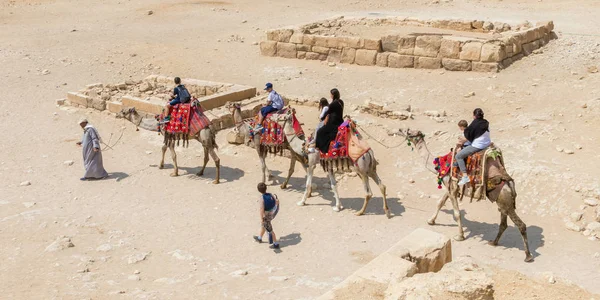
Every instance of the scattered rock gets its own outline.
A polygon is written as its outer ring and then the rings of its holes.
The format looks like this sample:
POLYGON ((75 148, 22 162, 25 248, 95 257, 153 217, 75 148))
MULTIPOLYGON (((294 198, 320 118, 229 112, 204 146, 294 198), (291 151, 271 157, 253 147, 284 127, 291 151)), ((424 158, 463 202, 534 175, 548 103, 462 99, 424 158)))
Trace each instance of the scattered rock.
POLYGON ((581 212, 575 212, 570 215, 571 221, 576 222, 580 221, 583 215, 583 213, 581 212))
POLYGON ((411 178, 410 180, 409 178, 409 183, 415 183, 415 180, 411 178))
POLYGON ((248 275, 248 271, 244 270, 239 270, 235 271, 229 274, 234 277, 239 277, 243 276, 248 275))
POLYGON ((351 172, 347 174, 349 178, 350 177, 356 177, 357 175, 357 173, 355 172, 351 172))
POLYGON ((22 187, 26 186, 30 186, 31 184, 31 182, 29 181, 23 181, 25 182, 21 182, 20 185, 22 187))
POLYGON ((149 254, 150 253, 136 253, 138 254, 133 254, 127 257, 128 264, 134 264, 142 261, 146 259, 149 254))
POLYGON ((286 276, 271 276, 270 278, 269 276, 269 281, 276 281, 281 282, 286 281, 290 278, 286 276))
POLYGON ((596 233, 600 233, 600 222, 590 222, 586 227, 586 229, 591 231, 592 232, 596 233))
POLYGON ((70 160, 66 160, 68 161, 64 161, 64 165, 71 166, 74 164, 74 161, 70 160))
POLYGON ((251 44, 255 46, 258 45, 260 44, 257 42, 254 42, 251 44))
POLYGON ((178 249, 176 250, 168 253, 170 254, 175 258, 179 260, 190 260, 194 259, 194 256, 184 251, 178 249))
POLYGON ((43 75, 47 75, 50 74, 50 71, 46 69, 44 69, 41 74, 43 75))
POLYGON ((109 244, 103 244, 96 248, 96 251, 101 252, 107 252, 111 250, 112 250, 112 246, 109 244))
POLYGON ((582 227, 570 221, 565 223, 565 227, 569 230, 576 232, 580 232, 584 229, 582 227))
POLYGON ((585 204, 592 207, 598 206, 598 200, 597 200, 593 198, 589 198, 584 200, 584 204, 585 204))
POLYGON ((564 149, 558 146, 557 145, 556 150, 559 152, 563 152, 564 150, 564 149))
POLYGON ((153 15, 154 12, 152 10, 148 10, 147 13, 147 15, 153 15))
POLYGON ((148 155, 152 154, 152 151, 146 151, 144 152, 148 155))
POLYGON ((596 252, 594 255, 594 258, 600 258, 600 252, 596 252))
POLYGON ((136 275, 129 275, 128 278, 128 280, 135 281, 140 281, 140 276, 136 275))
POLYGON ((72 243, 70 238, 65 236, 60 236, 62 237, 58 237, 53 243, 46 247, 45 252, 55 252, 61 250, 63 250, 69 248, 74 247, 74 244, 72 243))
POLYGON ((589 66, 591 67, 588 67, 587 71, 590 73, 597 73, 599 72, 598 67, 594 66, 589 66))
POLYGON ((140 271, 139 270, 135 270, 134 273, 135 274, 140 274, 140 271))
POLYGON ((56 101, 56 105, 61 106, 65 104, 66 100, 67 99, 57 99, 56 101))
POLYGON ((600 207, 597 207, 595 211, 596 217, 595 215, 595 220, 598 222, 600 222, 600 207))
POLYGON ((463 97, 468 98, 474 96, 475 96, 475 92, 471 92, 467 94, 463 97))
POLYGON ((565 149, 564 152, 566 154, 574 154, 574 151, 569 149, 565 149))
POLYGON ((36 205, 36 202, 24 202, 22 203, 26 208, 30 208, 36 205))
POLYGON ((328 65, 330 67, 335 67, 336 65, 336 63, 334 62, 329 62, 328 65))

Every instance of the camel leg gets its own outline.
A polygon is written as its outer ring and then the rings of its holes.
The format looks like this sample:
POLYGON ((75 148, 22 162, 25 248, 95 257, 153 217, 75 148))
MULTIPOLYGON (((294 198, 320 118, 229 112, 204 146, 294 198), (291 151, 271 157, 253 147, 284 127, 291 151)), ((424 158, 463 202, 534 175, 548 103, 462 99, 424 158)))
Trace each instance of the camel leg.
POLYGON ((328 173, 328 174, 330 181, 332 191, 333 191, 336 202, 335 207, 332 209, 337 212, 338 212, 344 208, 341 205, 337 189, 337 184, 333 170, 329 170, 328 173))
POLYGON ((507 223, 507 214, 501 212, 501 221, 499 225, 499 230, 497 236, 494 241, 490 241, 489 244, 493 246, 497 246, 500 239, 502 235, 508 226, 507 223))
POLYGON ((527 262, 531 262, 533 261, 533 257, 530 252, 528 244, 528 241, 526 229, 526 224, 519 218, 514 209, 508 212, 508 215, 516 226, 517 226, 522 236, 524 244, 526 257, 524 261, 527 262))
POLYGON ((288 172, 288 174, 286 179, 283 184, 282 182, 281 188, 284 189, 286 188, 290 178, 294 172, 296 162, 296 158, 294 154, 292 154, 291 157, 290 162, 290 166, 288 172))
POLYGON ((365 211, 369 201, 372 197, 372 193, 369 182, 369 177, 365 174, 358 173, 360 178, 363 182, 363 186, 366 194, 365 197, 362 208, 355 215, 357 216, 361 216, 365 211))
POLYGON ((208 150, 207 147, 203 147, 204 155, 203 165, 201 169, 196 175, 199 176, 203 176, 206 166, 209 160, 208 154, 208 150))
POLYGON ((265 183, 266 181, 266 174, 267 168, 265 160, 265 156, 263 156, 259 151, 259 156, 261 164, 262 177, 262 181, 260 182, 265 183))
POLYGON ((213 184, 219 184, 220 182, 220 159, 216 153, 215 149, 213 148, 212 147, 209 151, 209 153, 211 157, 215 163, 216 169, 216 177, 214 181, 213 180, 213 184))
POLYGON ((312 180, 315 167, 315 165, 309 165, 307 169, 307 173, 306 188, 305 192, 301 201, 296 204, 299 206, 301 206, 305 205, 307 198, 311 197, 312 187, 312 180))
POLYGON ((159 165, 159 169, 163 169, 164 167, 164 161, 167 148, 168 148, 166 144, 162 146, 162 157, 161 161, 159 165))
POLYGON ((450 196, 454 211, 454 217, 458 224, 459 231, 458 235, 453 238, 458 241, 462 241, 465 239, 464 234, 462 223, 462 218, 459 206, 457 197, 453 196, 450 196))
POLYGON ((383 208, 385 213, 388 218, 391 218, 391 216, 387 202, 386 189, 386 187, 376 172, 377 171, 372 171, 369 175, 375 182, 378 186, 379 187, 382 194, 383 200, 383 208))
POLYGON ((178 172, 177 155, 175 150, 175 146, 173 145, 169 147, 171 153, 174 166, 174 172, 170 175, 173 177, 175 177, 179 175, 178 172))
POLYGON ((437 204, 437 208, 435 214, 426 222, 430 225, 435 225, 435 221, 440 211, 445 204, 449 196, 448 192, 446 192, 439 200, 437 204))

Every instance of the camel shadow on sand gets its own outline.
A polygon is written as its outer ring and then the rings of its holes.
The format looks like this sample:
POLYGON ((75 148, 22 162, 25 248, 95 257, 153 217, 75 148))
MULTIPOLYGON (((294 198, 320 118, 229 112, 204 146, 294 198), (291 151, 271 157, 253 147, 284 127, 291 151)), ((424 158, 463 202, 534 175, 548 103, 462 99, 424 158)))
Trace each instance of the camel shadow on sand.
MULTIPOLYGON (((184 172, 179 172, 180 176, 187 176, 191 179, 196 180, 201 180, 210 181, 214 180, 216 173, 216 167, 212 166, 207 166, 204 172, 203 176, 199 176, 195 175, 201 170, 201 167, 181 167, 180 165, 179 170, 184 172)), ((226 183, 238 180, 244 176, 245 172, 238 168, 232 168, 225 166, 220 166, 220 177, 221 183, 226 183)), ((171 164, 164 164, 164 170, 172 169, 175 167, 171 164)), ((152 166, 157 167, 157 164, 152 166)))
MULTIPOLYGON (((460 210, 463 217, 463 225, 465 228, 466 233, 465 238, 467 239, 475 237, 479 237, 485 242, 493 241, 497 236, 500 220, 500 213, 497 214, 498 219, 498 223, 487 223, 470 220, 466 218, 467 212, 464 210, 460 210)), ((518 249, 524 251, 523 241, 519 231, 509 219, 508 223, 508 227, 501 237, 497 247, 512 248, 518 249)), ((536 249, 543 247, 545 243, 543 232, 543 228, 533 225, 527 225, 527 234, 529 246, 531 253, 534 258, 540 256, 536 249)), ((453 220, 453 224, 437 224, 433 226, 443 226, 456 227, 457 225, 453 220)), ((453 216, 453 209, 444 209, 440 211, 453 216)))
MULTIPOLYGON (((322 187, 325 184, 330 184, 328 177, 313 177, 313 183, 319 187, 313 191, 312 196, 307 202, 307 206, 329 206, 333 207, 335 204, 335 198, 331 189, 322 187), (331 202, 331 204, 310 203, 311 198, 320 197, 331 202)), ((371 181, 371 187, 373 196, 369 202, 364 215, 385 215, 383 208, 383 199, 379 189, 375 183, 371 181)), ((288 190, 298 193, 299 197, 297 200, 299 201, 305 192, 306 177, 295 177, 293 174, 288 183, 287 191, 288 190)), ((340 197, 341 204, 344 208, 357 212, 362 208, 364 201, 363 197, 346 198, 340 197)), ((392 198, 388 197, 387 202, 392 217, 397 216, 401 216, 405 211, 405 207, 400 203, 398 198, 392 198)), ((278 185, 285 181, 285 177, 281 177, 283 172, 272 170, 273 179, 278 185)), ((338 191, 344 184, 348 184, 348 182, 338 183, 338 191)), ((284 174, 287 175, 287 170, 284 174)))

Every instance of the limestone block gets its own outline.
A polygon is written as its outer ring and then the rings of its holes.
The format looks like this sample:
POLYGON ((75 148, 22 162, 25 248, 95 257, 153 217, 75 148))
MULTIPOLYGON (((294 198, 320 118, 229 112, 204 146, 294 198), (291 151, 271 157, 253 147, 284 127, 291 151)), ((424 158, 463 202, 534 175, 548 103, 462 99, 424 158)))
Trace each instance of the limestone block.
POLYGON ((388 67, 397 68, 413 68, 414 66, 415 57, 406 55, 402 55, 394 53, 391 53, 388 57, 388 67))
POLYGON ((471 69, 471 63, 470 61, 455 59, 443 58, 442 60, 442 64, 445 69, 451 71, 470 71, 471 69))
POLYGON ((341 60, 342 51, 337 49, 331 49, 328 54, 327 61, 339 63, 341 60))
POLYGON ((450 29, 460 31, 471 31, 472 27, 472 23, 471 21, 457 20, 450 20, 448 23, 447 28, 450 29))
POLYGON ((243 144, 244 142, 244 137, 240 134, 238 132, 230 131, 227 134, 226 138, 228 143, 231 144, 243 144))
POLYGON ((296 50, 299 51, 310 52, 312 50, 312 46, 304 44, 296 44, 296 50))
POLYGON ((547 33, 552 32, 554 28, 554 24, 553 21, 541 21, 536 23, 536 27, 543 26, 544 26, 547 33))
POLYGON ((260 43, 260 47, 261 55, 266 56, 276 56, 277 50, 277 42, 273 41, 263 41, 260 43))
POLYGON ((351 48, 343 48, 341 58, 341 63, 353 64, 355 60, 356 50, 357 49, 351 48))
POLYGON ((300 59, 305 59, 306 57, 306 53, 308 52, 304 51, 297 51, 297 58, 300 59))
POLYGON ((107 104, 107 109, 112 113, 119 113, 123 109, 123 105, 119 102, 111 101, 109 101, 105 104, 107 104))
POLYGON ((104 111, 106 108, 106 100, 96 97, 92 98, 92 105, 91 107, 95 109, 100 111, 104 111))
POLYGON ((480 21, 476 20, 471 22, 471 27, 476 30, 478 31, 482 31, 483 29, 483 27, 484 21, 480 21))
POLYGON ((505 59, 502 62, 502 64, 503 68, 507 68, 509 66, 513 63, 513 58, 509 57, 505 59))
POLYGON ((536 49, 533 42, 529 43, 527 43, 522 45, 522 48, 523 54, 528 55, 532 54, 535 49, 536 49))
POLYGON ((383 37, 382 37, 381 41, 382 45, 382 50, 385 52, 397 52, 398 50, 398 43, 400 36, 396 35, 388 35, 383 37))
POLYGON ((387 251, 389 253, 409 260, 416 263, 419 273, 432 272, 438 272, 444 265, 452 260, 452 252, 450 239, 442 234, 421 228, 418 228, 408 235, 387 251))
POLYGON ((368 50, 376 50, 374 51, 380 52, 381 50, 381 40, 379 39, 363 39, 363 44, 361 48, 368 50))
POLYGON ((340 46, 340 42, 342 38, 336 37, 327 37, 326 40, 326 47, 331 48, 337 49, 341 49, 344 48, 340 46))
POLYGON ((377 52, 378 51, 374 50, 358 49, 360 50, 356 50, 355 63, 359 65, 368 66, 370 66, 375 65, 377 52))
POLYGON ((437 57, 441 46, 442 36, 427 35, 422 36, 417 36, 414 51, 414 56, 433 57, 437 57))
POLYGON ((90 90, 93 89, 99 88, 101 89, 103 88, 103 84, 101 83, 96 83, 92 84, 86 85, 86 89, 90 90))
POLYGON ((137 98, 129 96, 122 96, 122 105, 126 107, 132 107, 136 108, 136 110, 153 114, 158 114, 162 113, 162 111, 166 102, 163 103, 160 99, 158 99, 151 101, 147 101, 137 98))
POLYGON ((325 47, 327 47, 328 37, 324 36, 314 36, 314 46, 325 47))
POLYGON ((64 104, 68 101, 67 100, 66 98, 61 98, 63 99, 57 99, 55 102, 57 106, 61 106, 66 105, 64 104))
POLYGON ((476 62, 472 62, 472 71, 479 72, 498 72, 501 66, 497 63, 488 63, 476 62))
POLYGON ((536 40, 532 42, 533 48, 535 50, 540 48, 541 47, 540 44, 540 40, 536 40))
POLYGON ((536 28, 534 28, 527 30, 525 33, 525 39, 526 43, 528 43, 532 42, 537 39, 537 37, 536 28))
POLYGON ((330 49, 330 48, 318 46, 313 46, 312 48, 312 52, 315 52, 321 54, 328 54, 330 49))
POLYGON ((319 54, 318 60, 324 61, 327 60, 328 56, 328 54, 319 54))
POLYGON ((494 300, 494 281, 490 274, 493 273, 484 267, 480 267, 477 262, 470 257, 460 257, 455 261, 448 264, 439 273, 433 273, 417 274, 396 284, 390 284, 385 293, 384 300, 429 299, 451 299, 494 300))
POLYGON ((307 52, 306 55, 306 59, 309 60, 318 60, 319 58, 319 53, 311 52, 307 52))
POLYGON ((415 60, 415 68, 426 69, 438 69, 442 67, 441 60, 443 59, 439 58, 421 57, 417 57, 415 60))
POLYGON ((447 58, 458 59, 460 54, 460 49, 461 45, 460 41, 446 38, 442 38, 439 55, 439 56, 443 58, 447 58))
POLYGON ((506 53, 505 48, 503 45, 495 43, 487 43, 482 46, 481 53, 481 61, 484 62, 499 62, 503 60, 506 56, 506 53))
POLYGON ((287 58, 296 58, 297 56, 296 44, 280 42, 278 42, 277 45, 277 56, 287 58))
POLYGON ((461 60, 480 61, 481 51, 483 45, 481 42, 468 42, 464 44, 463 44, 459 57, 461 60))
POLYGON ((315 44, 315 37, 314 35, 310 35, 306 34, 308 35, 304 35, 303 40, 303 44, 310 45, 310 46, 314 46, 315 44))
POLYGON ((398 40, 398 48, 397 50, 398 54, 407 55, 413 55, 414 53, 415 46, 416 42, 416 37, 400 37, 398 40))
POLYGON ((282 42, 289 43, 290 39, 294 32, 294 30, 290 29, 274 29, 276 30, 271 30, 267 31, 267 39, 271 41, 282 42))
POLYGON ((79 105, 87 108, 92 106, 92 99, 89 97, 82 94, 71 92, 70 91, 67 95, 67 99, 70 103, 79 105))
POLYGON ((382 67, 387 67, 388 65, 388 56, 391 54, 388 52, 380 52, 382 53, 377 53, 376 61, 376 65, 382 67))
POLYGON ((299 32, 294 32, 294 33, 290 38, 289 42, 291 43, 298 44, 302 44, 303 42, 303 40, 304 34, 303 34, 299 32))
POLYGON ((350 48, 359 49, 361 46, 361 39, 357 37, 340 37, 338 43, 338 48, 341 49, 348 47, 350 48))

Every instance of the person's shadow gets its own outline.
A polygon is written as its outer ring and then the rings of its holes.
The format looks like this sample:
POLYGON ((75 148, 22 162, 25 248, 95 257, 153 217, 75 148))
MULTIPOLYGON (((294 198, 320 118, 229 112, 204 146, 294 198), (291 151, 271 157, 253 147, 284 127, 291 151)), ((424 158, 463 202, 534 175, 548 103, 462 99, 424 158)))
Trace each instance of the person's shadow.
POLYGON ((105 179, 115 179, 115 181, 119 182, 124 179, 130 176, 126 173, 122 172, 110 172, 109 174, 108 172, 108 177, 105 179))
POLYGON ((280 246, 279 249, 275 249, 274 252, 278 253, 282 253, 281 248, 284 248, 289 246, 293 246, 298 244, 302 241, 301 234, 299 233, 293 233, 285 236, 279 237, 279 238, 278 242, 280 246))

